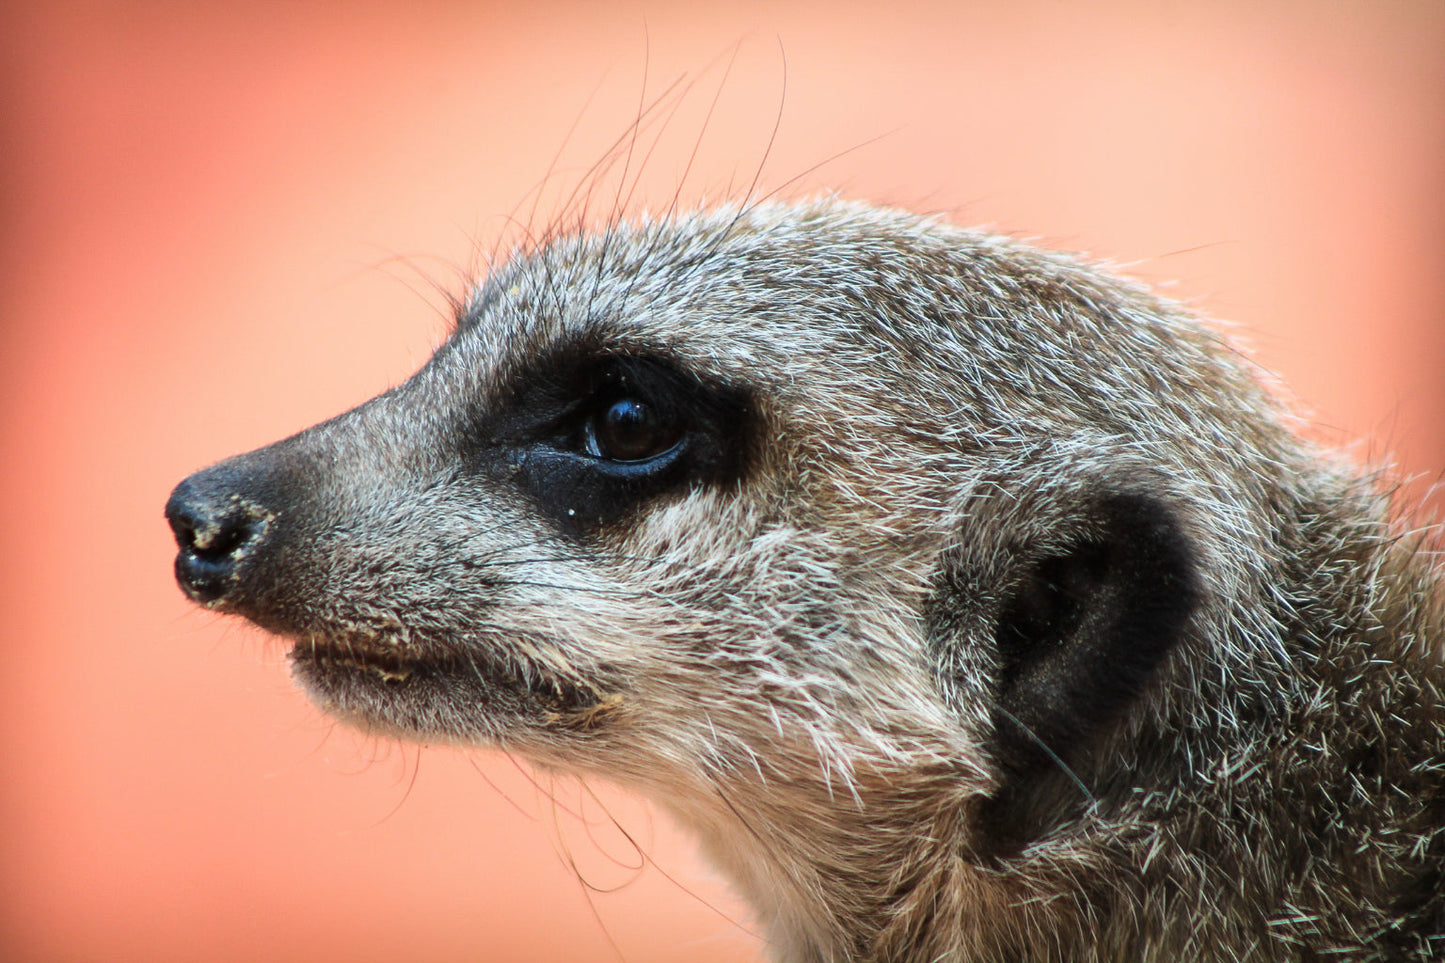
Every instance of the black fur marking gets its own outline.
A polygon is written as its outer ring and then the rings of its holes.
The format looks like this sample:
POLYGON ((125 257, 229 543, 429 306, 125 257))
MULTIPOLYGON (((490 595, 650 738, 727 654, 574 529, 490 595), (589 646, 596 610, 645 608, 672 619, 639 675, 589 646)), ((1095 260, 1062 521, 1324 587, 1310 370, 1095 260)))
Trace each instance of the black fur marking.
POLYGON ((665 493, 703 485, 735 482, 743 476, 748 446, 748 396, 739 388, 707 382, 661 358, 630 356, 579 357, 562 353, 532 367, 517 380, 510 405, 484 427, 480 458, 487 472, 519 487, 548 519, 570 537, 584 536, 631 514, 641 505, 665 493), (641 402, 657 418, 671 444, 649 457, 627 461, 609 457, 596 446, 595 427, 610 407, 629 398, 641 402))
POLYGON ((994 631, 1000 667, 996 690, 994 755, 1003 778, 1000 790, 980 809, 981 837, 998 846, 997 855, 1019 848, 1088 797, 1075 770, 1103 733, 1126 713, 1172 648, 1182 639, 1199 594, 1192 548, 1166 506, 1144 494, 1112 494, 1093 507, 1089 537, 1031 564, 1003 606, 994 631))

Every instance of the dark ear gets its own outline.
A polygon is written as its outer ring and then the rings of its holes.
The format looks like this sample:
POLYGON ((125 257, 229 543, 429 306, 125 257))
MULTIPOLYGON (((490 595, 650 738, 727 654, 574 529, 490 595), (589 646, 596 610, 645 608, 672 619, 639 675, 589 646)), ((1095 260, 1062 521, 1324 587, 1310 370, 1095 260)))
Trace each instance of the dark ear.
POLYGON ((1172 648, 1184 637, 1199 594, 1195 552, 1167 505, 1153 496, 1136 493, 1112 493, 1088 505, 1077 535, 1060 546, 1022 557, 995 617, 992 633, 997 669, 994 685, 992 755, 1000 776, 1000 788, 980 810, 980 837, 1004 852, 1018 849, 1089 798, 1088 775, 1091 752, 1124 719, 1172 648))

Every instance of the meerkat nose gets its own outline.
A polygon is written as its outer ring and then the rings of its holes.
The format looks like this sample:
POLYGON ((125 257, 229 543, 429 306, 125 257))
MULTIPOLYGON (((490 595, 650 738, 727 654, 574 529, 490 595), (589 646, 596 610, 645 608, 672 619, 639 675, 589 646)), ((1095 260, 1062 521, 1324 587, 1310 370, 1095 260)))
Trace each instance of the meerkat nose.
POLYGON ((165 514, 179 547, 175 563, 176 578, 183 591, 195 601, 208 606, 219 606, 235 587, 238 562, 264 538, 268 513, 244 499, 226 484, 221 474, 213 470, 200 472, 181 482, 172 493, 165 507, 165 514))

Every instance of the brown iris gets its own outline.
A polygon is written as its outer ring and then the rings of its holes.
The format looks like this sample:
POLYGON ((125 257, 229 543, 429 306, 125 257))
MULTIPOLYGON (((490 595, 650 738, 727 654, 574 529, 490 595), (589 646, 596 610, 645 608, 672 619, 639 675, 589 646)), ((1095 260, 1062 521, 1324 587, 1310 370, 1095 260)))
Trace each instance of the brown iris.
POLYGON ((588 447, 595 456, 612 461, 625 462, 645 461, 664 453, 676 445, 682 433, 680 427, 664 416, 652 405, 636 397, 622 397, 610 403, 593 417, 588 426, 588 447))

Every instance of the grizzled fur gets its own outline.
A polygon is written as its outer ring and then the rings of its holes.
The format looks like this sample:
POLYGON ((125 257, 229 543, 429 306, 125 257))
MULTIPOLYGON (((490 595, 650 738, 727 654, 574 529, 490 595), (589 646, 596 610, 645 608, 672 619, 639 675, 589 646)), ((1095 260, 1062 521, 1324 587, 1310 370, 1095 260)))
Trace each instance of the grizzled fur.
POLYGON ((496 270, 475 293, 449 340, 414 378, 348 414, 183 481, 167 508, 181 546, 176 573, 191 597, 294 640, 295 674, 322 708, 367 730, 423 740, 505 746, 544 765, 606 776, 650 794, 696 831, 766 924, 775 956, 786 961, 1378 960, 1445 955, 1445 676, 1439 579, 1423 546, 1393 530, 1373 485, 1298 441, 1242 360, 1173 306, 1067 258, 900 213, 827 201, 734 208, 556 239, 496 270))

